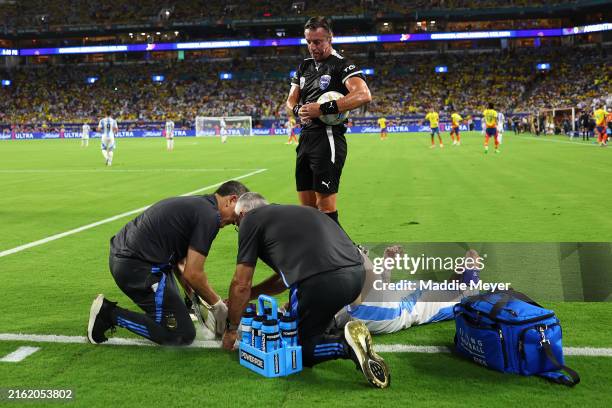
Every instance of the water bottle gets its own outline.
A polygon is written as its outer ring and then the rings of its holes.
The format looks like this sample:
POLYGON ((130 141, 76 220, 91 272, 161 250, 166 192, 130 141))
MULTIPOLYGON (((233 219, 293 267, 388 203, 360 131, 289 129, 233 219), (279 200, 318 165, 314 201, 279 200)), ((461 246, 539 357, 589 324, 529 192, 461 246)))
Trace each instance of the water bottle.
POLYGON ((274 319, 270 319, 263 322, 261 330, 261 350, 265 353, 277 350, 280 345, 280 338, 278 321, 274 319))
POLYGON ((241 329, 242 337, 241 341, 246 344, 251 344, 252 328, 252 320, 257 315, 253 312, 247 312, 243 314, 241 321, 241 329))
POLYGON ((284 346, 291 347, 297 346, 297 323, 296 318, 289 315, 285 315, 280 318, 279 327, 280 331, 280 335, 284 346))
POLYGON ((253 318, 252 323, 251 342, 251 346, 257 349, 261 349, 262 338, 261 333, 262 323, 266 320, 266 316, 257 316, 253 318))

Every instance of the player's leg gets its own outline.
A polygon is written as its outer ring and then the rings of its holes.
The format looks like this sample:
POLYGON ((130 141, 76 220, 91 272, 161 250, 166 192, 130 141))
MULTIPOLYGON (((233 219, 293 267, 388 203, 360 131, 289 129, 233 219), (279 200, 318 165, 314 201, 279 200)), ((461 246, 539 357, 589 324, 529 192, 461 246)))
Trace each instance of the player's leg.
POLYGON ((459 146, 461 143, 460 131, 459 128, 456 128, 455 131, 456 140, 456 144, 459 146))
POLYGON ((494 131, 494 136, 493 134, 494 139, 495 149, 495 153, 499 153, 499 134, 497 128, 495 128, 494 131))
POLYGON ((434 136, 435 134, 432 128, 431 133, 431 144, 430 148, 435 148, 435 136, 434 136))
POLYGON ((599 125, 596 129, 598 134, 598 141, 602 147, 604 145, 605 131, 604 127, 600 126, 599 125))
POLYGON ((196 333, 187 308, 178 290, 172 273, 162 271, 145 262, 133 259, 115 257, 111 255, 109 261, 111 272, 117 284, 123 292, 135 302, 146 313, 139 313, 122 308, 100 296, 95 300, 91 310, 88 337, 92 343, 100 343, 106 341, 105 331, 116 326, 122 327, 136 334, 163 345, 188 345, 194 340, 196 333))
POLYGON ((297 154, 296 159, 295 177, 296 181, 296 189, 298 194, 298 198, 301 205, 308 206, 316 208, 316 197, 315 192, 313 189, 313 174, 311 169, 308 151, 309 147, 309 138, 302 137, 301 141, 296 149, 297 154))
POLYGON ((101 141, 101 151, 103 156, 105 160, 105 164, 108 164, 108 155, 107 146, 108 140, 105 139, 107 138, 103 138, 101 141))
POLYGON ((114 138, 111 138, 108 145, 107 146, 107 158, 108 156, 107 162, 107 166, 112 166, 112 163, 114 155, 115 143, 114 138))
POLYGON ((498 141, 501 146, 502 143, 503 135, 503 131, 502 129, 498 129, 498 141))
POLYGON ((489 145, 490 134, 489 133, 489 128, 486 128, 485 131, 485 140, 484 145, 485 153, 488 153, 489 145))
POLYGON ((298 336, 302 350, 303 365, 309 367, 334 359, 352 359, 361 370, 372 385, 383 388, 389 385, 389 375, 388 368, 384 360, 373 351, 370 334, 365 326, 361 322, 353 321, 348 323, 343 330, 335 330, 333 323, 334 315, 345 305, 350 303, 358 297, 363 285, 365 272, 362 265, 358 265, 323 274, 319 274, 307 279, 292 287, 290 299, 292 314, 298 318, 298 336))
POLYGON ((443 148, 444 147, 439 128, 436 128, 435 133, 437 134, 440 147, 441 148, 443 148))
POLYGON ((328 127, 328 138, 319 138, 310 155, 310 162, 313 174, 313 188, 316 194, 316 205, 319 210, 327 215, 333 220, 340 225, 338 218, 337 201, 337 195, 339 188, 340 180, 347 153, 347 147, 346 140, 342 131, 337 131, 334 136, 330 127, 328 127))
POLYGON ((453 143, 451 144, 456 145, 455 134, 455 129, 451 127, 450 136, 451 139, 453 143))

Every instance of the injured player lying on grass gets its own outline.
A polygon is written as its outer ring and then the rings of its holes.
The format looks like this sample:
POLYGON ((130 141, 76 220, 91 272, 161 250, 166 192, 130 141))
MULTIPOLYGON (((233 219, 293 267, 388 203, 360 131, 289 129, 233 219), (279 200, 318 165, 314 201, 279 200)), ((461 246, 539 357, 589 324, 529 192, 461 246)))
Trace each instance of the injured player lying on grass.
MULTIPOLYGON (((357 300, 340 311, 336 316, 336 326, 341 327, 351 320, 362 320, 372 334, 393 333, 413 326, 453 319, 453 306, 463 298, 478 293, 472 289, 475 283, 480 281, 478 269, 465 269, 462 274, 453 274, 447 282, 455 281, 466 285, 454 285, 468 288, 464 290, 423 290, 421 283, 426 283, 431 281, 414 281, 414 290, 400 293, 392 290, 379 291, 374 288, 391 282, 391 270, 387 269, 381 274, 375 273, 373 264, 368 257, 366 251, 362 251, 366 268, 366 278, 361 295, 357 300)), ((383 256, 386 259, 404 255, 403 250, 400 246, 391 246, 386 249, 383 256)), ((466 263, 475 264, 474 260, 480 258, 476 250, 469 250, 465 257, 466 263)))

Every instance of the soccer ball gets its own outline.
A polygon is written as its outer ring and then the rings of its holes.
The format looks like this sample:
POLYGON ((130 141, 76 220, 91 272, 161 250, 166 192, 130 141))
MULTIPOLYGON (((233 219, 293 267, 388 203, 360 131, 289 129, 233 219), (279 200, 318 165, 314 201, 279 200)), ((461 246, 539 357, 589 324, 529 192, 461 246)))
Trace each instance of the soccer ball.
MULTIPOLYGON (((336 114, 322 115, 319 118, 322 122, 328 125, 338 125, 344 122, 348 116, 349 112, 348 111, 336 114)), ((318 98, 317 103, 321 104, 327 102, 340 99, 345 96, 338 92, 334 91, 330 91, 325 93, 318 98)))

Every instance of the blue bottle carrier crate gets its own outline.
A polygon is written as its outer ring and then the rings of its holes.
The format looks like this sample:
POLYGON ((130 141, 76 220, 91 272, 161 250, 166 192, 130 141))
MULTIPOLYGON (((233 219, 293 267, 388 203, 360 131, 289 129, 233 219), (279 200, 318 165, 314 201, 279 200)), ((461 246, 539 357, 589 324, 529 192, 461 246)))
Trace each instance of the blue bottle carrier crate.
MULTIPOLYGON (((241 365, 259 374, 269 378, 285 376, 302 371, 302 350, 301 346, 289 346, 279 339, 279 347, 275 350, 265 352, 251 344, 242 341, 242 333, 240 333, 239 354, 239 360, 241 365)), ((269 296, 261 295, 258 299, 257 315, 262 317, 265 313, 264 306, 266 302, 270 304, 272 310, 270 318, 278 320, 277 303, 275 299, 269 296)))

